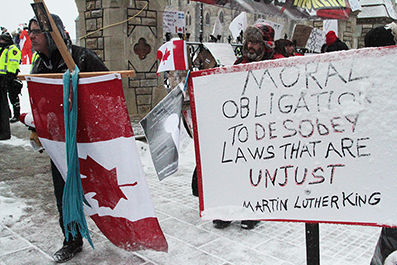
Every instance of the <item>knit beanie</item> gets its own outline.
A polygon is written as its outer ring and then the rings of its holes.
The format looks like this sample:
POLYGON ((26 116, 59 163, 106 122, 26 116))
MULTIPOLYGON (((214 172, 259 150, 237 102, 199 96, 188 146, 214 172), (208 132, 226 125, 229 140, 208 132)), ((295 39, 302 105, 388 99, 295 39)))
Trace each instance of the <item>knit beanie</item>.
POLYGON ((327 46, 329 46, 335 42, 338 38, 335 32, 333 31, 329 31, 326 35, 326 42, 327 46))

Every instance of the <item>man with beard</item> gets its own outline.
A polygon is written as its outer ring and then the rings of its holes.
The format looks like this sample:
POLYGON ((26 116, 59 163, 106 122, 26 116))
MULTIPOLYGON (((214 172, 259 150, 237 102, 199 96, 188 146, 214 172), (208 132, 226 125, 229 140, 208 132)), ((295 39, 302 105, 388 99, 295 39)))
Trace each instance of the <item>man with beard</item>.
MULTIPOLYGON (((252 26, 247 27, 244 33, 243 56, 236 60, 235 65, 238 64, 248 63, 253 62, 274 59, 274 36, 275 32, 273 28, 268 25, 263 23, 259 23, 252 26)), ((261 221, 255 220, 241 220, 241 229, 252 230, 261 221)), ((231 221, 226 221, 217 219, 212 221, 215 228, 222 229, 228 227, 231 223, 231 221)))
POLYGON ((273 59, 274 51, 274 36, 275 32, 273 28, 268 25, 263 23, 259 23, 252 26, 247 27, 244 33, 243 56, 236 60, 235 65, 238 64, 247 63, 266 60, 273 59))

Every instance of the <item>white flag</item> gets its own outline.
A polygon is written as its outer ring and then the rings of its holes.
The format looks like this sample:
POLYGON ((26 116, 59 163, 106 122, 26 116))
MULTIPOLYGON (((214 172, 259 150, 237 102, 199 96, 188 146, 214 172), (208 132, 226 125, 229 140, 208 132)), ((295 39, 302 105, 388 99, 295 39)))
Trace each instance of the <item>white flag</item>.
POLYGON ((222 35, 222 31, 223 31, 222 25, 219 19, 220 18, 217 18, 214 25, 212 33, 213 36, 216 37, 219 35, 222 35))
POLYGON ((246 12, 243 12, 237 16, 231 23, 229 26, 229 28, 232 34, 234 39, 236 40, 238 36, 239 36, 241 31, 245 31, 245 30, 247 27, 247 17, 246 12))

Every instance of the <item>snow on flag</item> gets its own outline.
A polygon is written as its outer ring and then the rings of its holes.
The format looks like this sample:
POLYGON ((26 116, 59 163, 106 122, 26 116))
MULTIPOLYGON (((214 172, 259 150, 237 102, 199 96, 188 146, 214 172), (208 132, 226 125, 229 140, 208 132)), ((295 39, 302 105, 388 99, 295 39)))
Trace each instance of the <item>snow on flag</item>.
MULTIPOLYGON (((159 251, 168 251, 168 245, 156 217, 152 201, 146 181, 128 114, 122 88, 120 75, 111 74, 97 77, 79 79, 78 100, 77 145, 79 158, 81 179, 85 197, 90 206, 85 206, 85 210, 90 216, 105 236, 115 245, 126 250, 152 249, 159 251)), ((63 85, 62 80, 34 77, 27 77, 30 99, 35 126, 41 142, 61 173, 66 179, 66 151, 63 106, 63 85)))
POLYGON ((157 71, 157 75, 160 72, 178 70, 188 70, 188 59, 187 55, 186 42, 183 40, 172 40, 165 43, 158 49, 157 54, 157 58, 159 61, 159 66, 157 71))

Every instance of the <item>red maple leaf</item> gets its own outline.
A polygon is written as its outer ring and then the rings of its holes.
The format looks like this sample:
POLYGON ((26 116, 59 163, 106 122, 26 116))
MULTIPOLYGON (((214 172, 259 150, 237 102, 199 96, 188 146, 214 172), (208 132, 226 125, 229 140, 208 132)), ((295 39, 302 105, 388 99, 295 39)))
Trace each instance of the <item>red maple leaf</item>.
POLYGON ((166 60, 167 60, 171 53, 170 50, 169 51, 167 47, 162 58, 162 60, 164 63, 164 65, 166 60))
POLYGON ((89 156, 87 156, 87 159, 83 159, 79 158, 80 168, 80 173, 86 176, 86 178, 81 178, 82 186, 85 194, 90 192, 94 192, 97 194, 93 198, 98 201, 99 207, 109 207, 113 210, 117 204, 122 198, 127 199, 127 198, 119 187, 124 186, 134 186, 138 184, 136 182, 132 184, 118 185, 116 168, 108 170, 99 164, 89 156))

